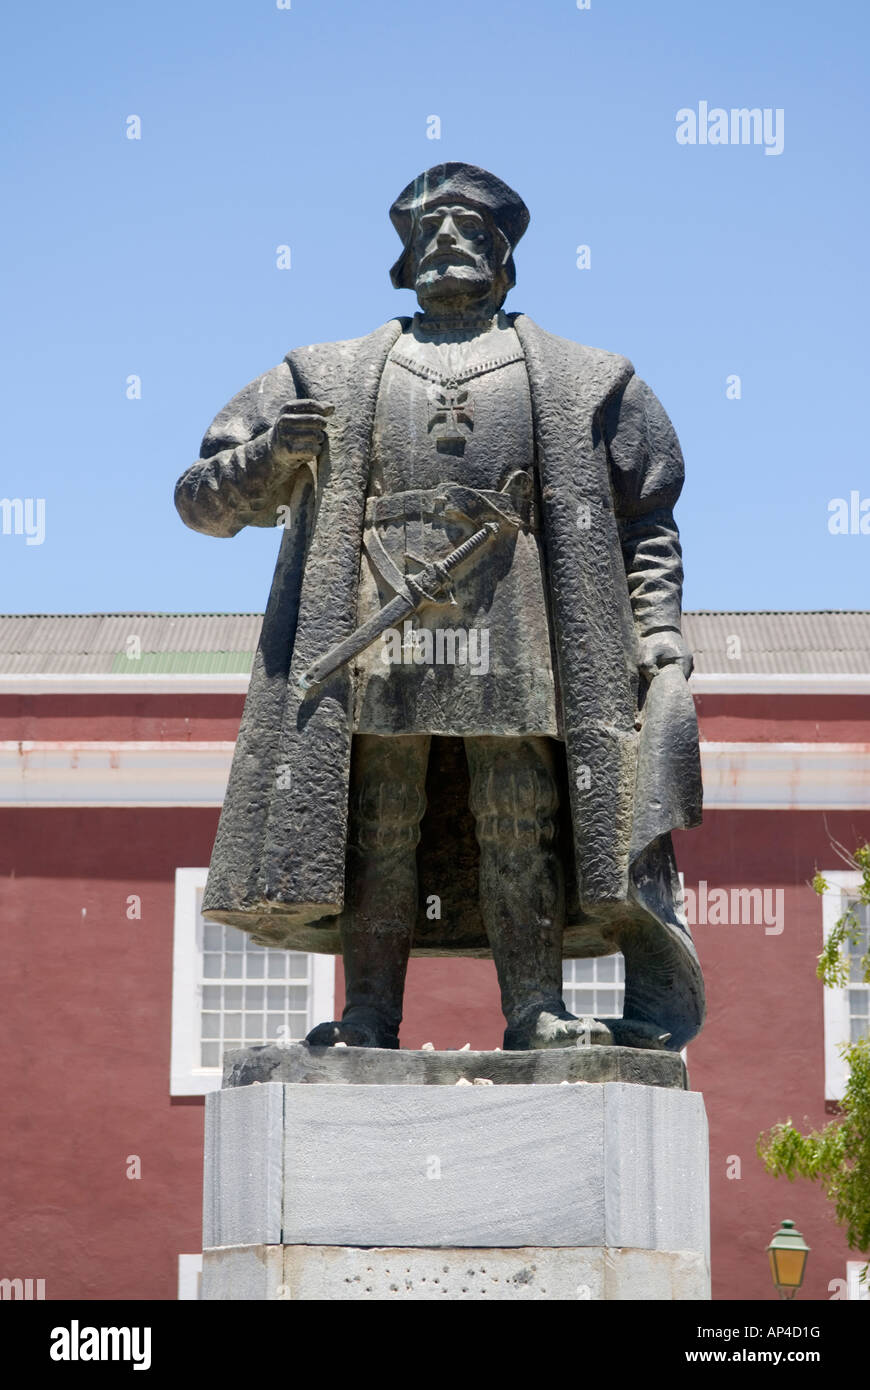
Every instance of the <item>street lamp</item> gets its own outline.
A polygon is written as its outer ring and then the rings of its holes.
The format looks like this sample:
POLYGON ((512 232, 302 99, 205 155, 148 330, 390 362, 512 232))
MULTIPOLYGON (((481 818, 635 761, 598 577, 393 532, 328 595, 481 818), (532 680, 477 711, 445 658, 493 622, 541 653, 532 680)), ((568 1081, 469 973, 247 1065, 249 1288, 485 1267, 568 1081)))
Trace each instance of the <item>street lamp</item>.
POLYGON ((778 1291, 780 1298, 788 1300, 793 1299, 803 1280, 809 1248, 792 1220, 783 1220, 781 1227, 774 1235, 768 1248, 768 1253, 773 1281, 778 1291))

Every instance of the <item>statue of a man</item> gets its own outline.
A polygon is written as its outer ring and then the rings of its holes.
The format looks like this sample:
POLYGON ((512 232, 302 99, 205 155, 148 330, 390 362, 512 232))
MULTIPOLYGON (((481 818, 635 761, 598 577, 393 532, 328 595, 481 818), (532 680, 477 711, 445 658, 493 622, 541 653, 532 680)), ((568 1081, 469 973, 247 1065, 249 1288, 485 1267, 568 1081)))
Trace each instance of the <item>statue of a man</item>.
POLYGON ((427 170, 403 190, 389 212, 404 245, 391 281, 415 291, 422 312, 389 322, 364 338, 297 349, 246 388, 217 416, 175 494, 185 523, 214 536, 233 536, 245 525, 285 527, 205 891, 203 914, 251 932, 260 944, 343 953, 347 1002, 341 1020, 315 1026, 308 1043, 397 1048, 408 954, 493 955, 500 984, 508 1050, 598 1042, 681 1049, 703 1021, 703 983, 685 918, 669 832, 701 820, 697 727, 686 683, 693 662, 681 634, 682 553, 672 511, 683 481, 683 459, 668 416, 625 358, 549 335, 526 316, 501 309, 515 278, 513 253, 530 217, 517 193, 479 167, 452 162, 427 170), (621 950, 627 966, 622 1019, 575 1018, 562 1001, 563 956, 592 957, 621 950))

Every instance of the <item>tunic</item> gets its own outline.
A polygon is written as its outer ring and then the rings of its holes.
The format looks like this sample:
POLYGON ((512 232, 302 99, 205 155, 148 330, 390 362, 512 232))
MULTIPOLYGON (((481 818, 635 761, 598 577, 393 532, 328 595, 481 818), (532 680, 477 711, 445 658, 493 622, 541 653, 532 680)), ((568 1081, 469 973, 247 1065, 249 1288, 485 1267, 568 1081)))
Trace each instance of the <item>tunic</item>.
POLYGON ((357 614, 360 625, 394 597, 400 575, 418 573, 424 564, 446 556, 488 521, 495 520, 500 530, 455 573, 450 594, 421 608, 398 629, 391 629, 354 660, 354 732, 376 734, 501 735, 559 735, 554 655, 541 558, 540 511, 529 386, 523 351, 514 330, 501 314, 491 330, 468 339, 449 342, 429 340, 414 319, 397 340, 387 360, 377 397, 357 614))

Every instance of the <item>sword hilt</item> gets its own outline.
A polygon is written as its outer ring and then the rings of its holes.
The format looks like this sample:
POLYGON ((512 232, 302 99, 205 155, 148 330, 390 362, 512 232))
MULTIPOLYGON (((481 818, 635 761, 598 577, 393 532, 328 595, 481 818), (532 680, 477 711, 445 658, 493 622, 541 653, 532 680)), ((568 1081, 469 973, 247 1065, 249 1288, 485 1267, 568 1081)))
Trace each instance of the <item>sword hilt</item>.
MULTIPOLYGON (((426 601, 435 602, 449 585, 451 573, 500 530, 499 522, 489 521, 441 561, 436 561, 426 566, 416 575, 405 576, 404 582, 409 598, 401 612, 403 616, 415 611, 426 601)), ((299 693, 304 695, 314 685, 319 683, 372 642, 384 628, 378 625, 378 616, 383 622, 383 616, 397 602, 401 603, 401 595, 356 633, 349 636, 311 665, 297 680, 299 693), (364 640, 360 641, 360 632, 366 633, 364 640)))
POLYGON ((475 533, 442 561, 435 561, 430 568, 435 572, 442 584, 446 582, 453 571, 457 568, 499 530, 499 523, 494 521, 488 521, 475 533))

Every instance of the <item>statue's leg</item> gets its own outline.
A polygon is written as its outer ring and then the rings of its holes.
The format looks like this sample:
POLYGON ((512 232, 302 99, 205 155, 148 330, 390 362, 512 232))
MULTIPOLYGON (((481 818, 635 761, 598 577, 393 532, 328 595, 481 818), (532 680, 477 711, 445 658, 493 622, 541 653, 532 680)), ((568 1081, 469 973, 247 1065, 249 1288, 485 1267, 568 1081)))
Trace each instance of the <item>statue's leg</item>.
POLYGON ((406 971, 418 906, 416 852, 426 800, 425 783, 430 737, 356 735, 353 740, 346 904, 340 927, 346 986, 346 1002, 341 1021, 318 1025, 306 1038, 310 1045, 333 1045, 340 1041, 352 1046, 397 1048, 406 971))
POLYGON ((505 1050, 576 1045, 583 1042, 610 1041, 608 1030, 593 1020, 578 1020, 566 1010, 562 996, 562 942, 565 908, 564 872, 556 841, 559 800, 554 741, 544 737, 482 737, 464 740, 471 782, 470 802, 480 849, 480 908, 499 978, 503 1010, 507 1024, 504 1040, 505 1050))

